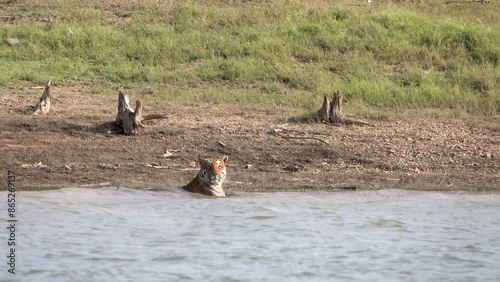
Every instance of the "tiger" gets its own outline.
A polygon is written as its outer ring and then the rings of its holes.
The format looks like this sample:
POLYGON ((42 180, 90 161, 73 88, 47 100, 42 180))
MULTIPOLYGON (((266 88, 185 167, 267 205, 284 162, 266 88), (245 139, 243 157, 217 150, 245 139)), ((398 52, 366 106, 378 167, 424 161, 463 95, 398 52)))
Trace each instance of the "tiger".
POLYGON ((222 197, 227 196, 222 188, 222 184, 226 176, 226 164, 228 160, 228 156, 223 156, 216 159, 207 159, 199 155, 197 159, 200 169, 196 177, 188 184, 182 187, 184 190, 195 193, 198 193, 209 196, 222 197))

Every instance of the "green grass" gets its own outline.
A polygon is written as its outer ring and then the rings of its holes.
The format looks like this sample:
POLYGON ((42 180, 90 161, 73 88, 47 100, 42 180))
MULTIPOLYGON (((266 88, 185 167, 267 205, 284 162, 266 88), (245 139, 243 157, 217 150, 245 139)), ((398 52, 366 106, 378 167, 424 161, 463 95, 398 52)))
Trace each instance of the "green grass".
POLYGON ((358 5, 359 1, 270 1, 137 1, 133 3, 126 1, 14 1, 8 1, 0 12, 0 38, 17 37, 21 43, 16 47, 0 44, 0 86, 24 82, 41 83, 50 79, 58 83, 96 82, 100 84, 131 87, 139 93, 155 94, 180 103, 233 103, 301 107, 308 111, 319 109, 324 94, 340 89, 344 93, 347 111, 377 116, 379 112, 434 109, 451 110, 473 115, 494 115, 500 113, 500 32, 500 13, 496 2, 488 4, 448 4, 435 0, 399 4, 389 1, 377 1, 371 5, 358 5))

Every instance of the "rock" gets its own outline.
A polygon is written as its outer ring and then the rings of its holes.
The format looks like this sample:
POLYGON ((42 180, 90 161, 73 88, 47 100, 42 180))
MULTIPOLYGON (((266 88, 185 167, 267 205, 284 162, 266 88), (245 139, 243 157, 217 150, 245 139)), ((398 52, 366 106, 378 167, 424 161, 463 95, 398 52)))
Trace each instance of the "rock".
POLYGON ((19 44, 19 40, 16 38, 9 38, 5 40, 5 43, 9 45, 10 46, 14 46, 19 44))

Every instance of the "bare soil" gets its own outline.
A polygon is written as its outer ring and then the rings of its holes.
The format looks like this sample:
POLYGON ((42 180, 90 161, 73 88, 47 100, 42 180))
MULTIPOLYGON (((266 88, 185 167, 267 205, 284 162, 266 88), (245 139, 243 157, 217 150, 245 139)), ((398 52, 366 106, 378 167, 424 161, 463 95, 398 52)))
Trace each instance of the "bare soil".
POLYGON ((41 94, 43 87, 0 88, 0 138, 1 150, 0 169, 6 177, 1 186, 6 186, 7 170, 16 172, 17 189, 34 190, 67 187, 89 187, 112 186, 136 188, 166 188, 184 185, 194 177, 198 169, 194 161, 198 154, 210 157, 229 155, 228 180, 223 186, 226 191, 252 191, 256 192, 373 189, 392 188, 420 190, 500 192, 500 117, 451 119, 415 118, 390 118, 386 120, 369 120, 367 125, 358 124, 335 126, 330 124, 301 122, 302 110, 283 108, 262 108, 252 109, 226 105, 195 105, 175 104, 158 97, 139 97, 129 90, 132 105, 138 97, 144 104, 144 114, 167 114, 167 119, 148 120, 138 136, 127 136, 110 132, 116 113, 118 90, 116 96, 81 95, 86 91, 86 85, 56 86, 52 90, 53 99, 51 111, 48 115, 30 115, 41 94))

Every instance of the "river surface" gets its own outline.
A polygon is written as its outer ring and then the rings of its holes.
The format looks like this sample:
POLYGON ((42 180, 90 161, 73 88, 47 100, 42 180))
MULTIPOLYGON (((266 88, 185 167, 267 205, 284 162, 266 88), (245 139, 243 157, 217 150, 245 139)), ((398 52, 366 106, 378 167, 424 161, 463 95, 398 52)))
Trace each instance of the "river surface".
MULTIPOLYGON (((366 191, 343 193, 240 193, 224 199, 207 198, 180 191, 151 191, 109 188, 99 189, 68 189, 39 192, 17 192, 16 229, 16 274, 7 273, 7 228, 0 233, 0 254, 4 261, 0 265, 0 281, 500 281, 500 194, 482 194, 418 192, 395 190, 366 191)), ((0 220, 7 227, 7 208, 4 202, 0 220)), ((1 192, 0 197, 7 199, 7 192, 1 192)))

